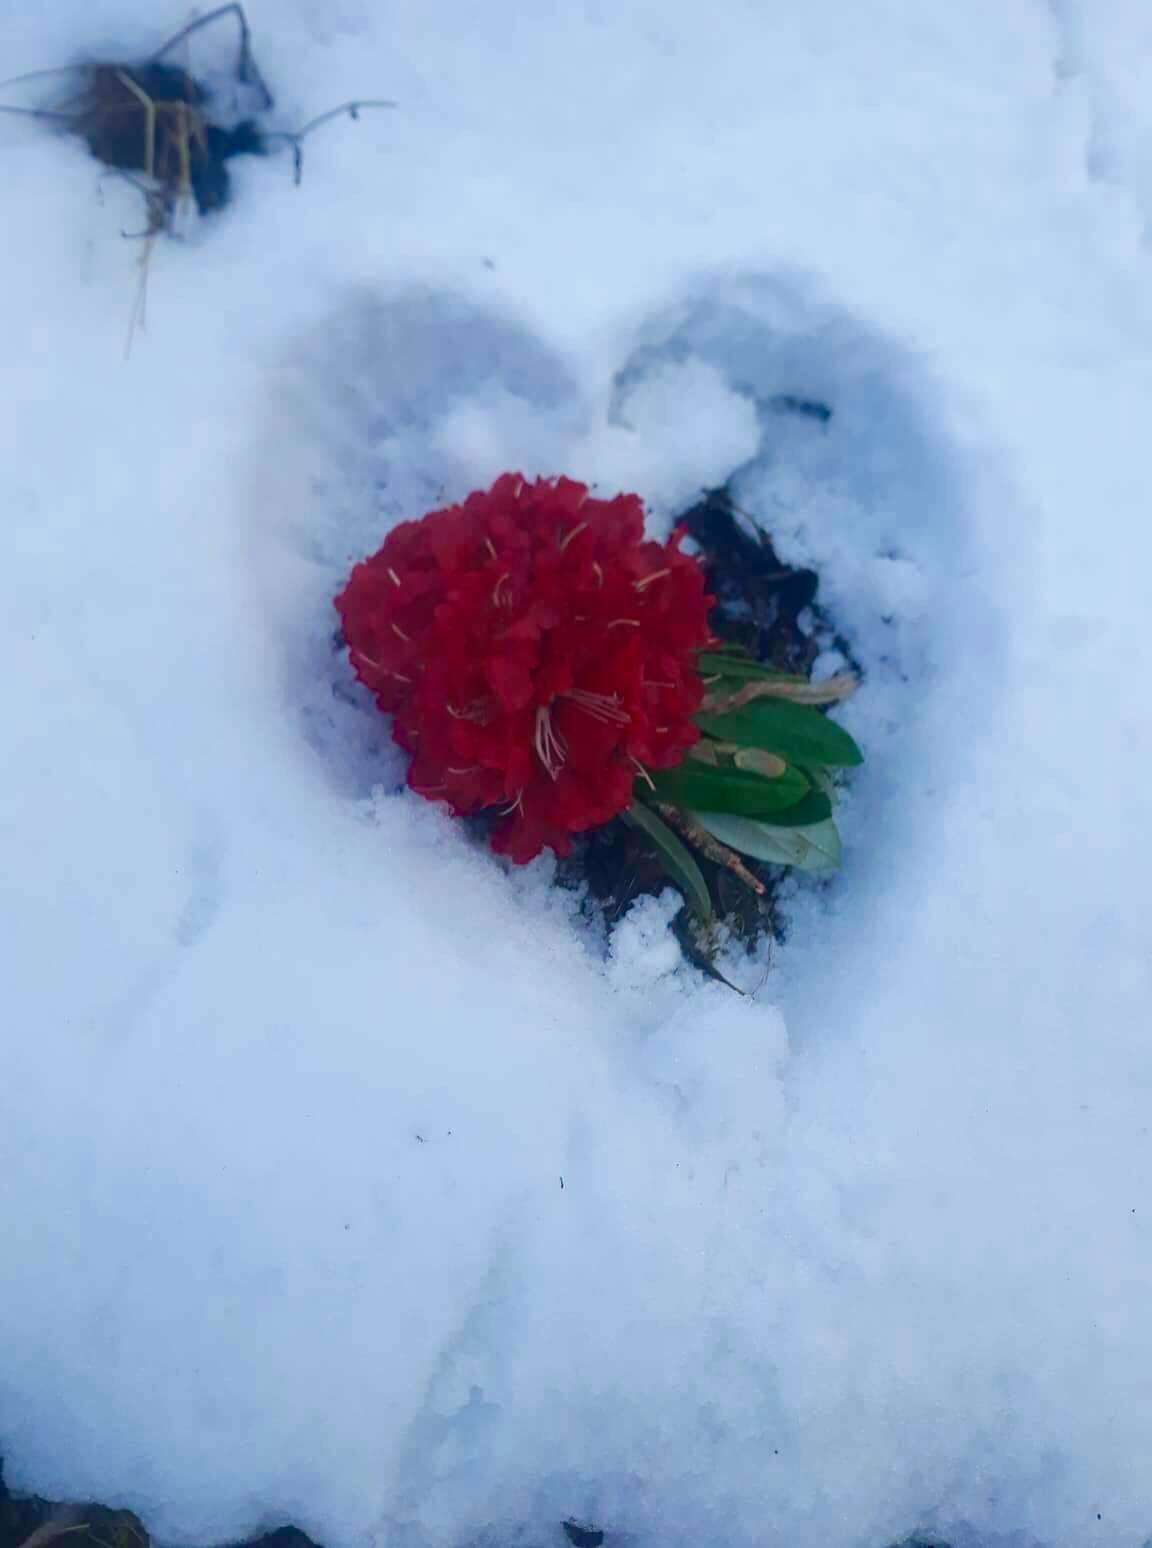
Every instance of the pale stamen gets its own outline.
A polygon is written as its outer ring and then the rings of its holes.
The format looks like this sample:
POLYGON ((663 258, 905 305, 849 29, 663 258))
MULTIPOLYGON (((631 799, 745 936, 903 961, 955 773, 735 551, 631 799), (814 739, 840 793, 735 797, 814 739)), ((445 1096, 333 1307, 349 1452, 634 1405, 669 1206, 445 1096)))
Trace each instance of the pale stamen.
POLYGON ((394 633, 403 641, 407 643, 411 642, 410 638, 402 628, 395 621, 391 621, 390 625, 394 633))
POLYGON ((638 592, 642 591, 649 585, 655 581, 671 573, 671 568, 665 568, 649 575, 633 583, 635 588, 638 592))
POLYGON ((552 722, 551 711, 548 706, 539 706, 536 712, 534 743, 536 752, 540 762, 550 777, 555 780, 562 768, 567 750, 567 745, 563 737, 556 730, 552 722))
POLYGON ((582 531, 586 530, 588 526, 588 522, 582 522, 568 532, 561 541, 559 545, 560 551, 564 551, 567 547, 582 531))
POLYGON ((571 689, 558 696, 566 698, 593 718, 605 723, 621 725, 629 724, 631 719, 630 713, 621 707, 618 695, 609 695, 581 689, 571 689))
POLYGON ((393 568, 388 567, 387 572, 388 576, 396 587, 400 588, 402 584, 397 572, 393 568))
POLYGON ((640 762, 634 757, 630 755, 630 760, 640 776, 648 785, 654 791, 656 787, 648 772, 640 762))
POLYGON ((355 650, 350 653, 354 663, 361 663, 385 675, 406 683, 411 684, 413 680, 404 674, 385 667, 361 651, 355 650))

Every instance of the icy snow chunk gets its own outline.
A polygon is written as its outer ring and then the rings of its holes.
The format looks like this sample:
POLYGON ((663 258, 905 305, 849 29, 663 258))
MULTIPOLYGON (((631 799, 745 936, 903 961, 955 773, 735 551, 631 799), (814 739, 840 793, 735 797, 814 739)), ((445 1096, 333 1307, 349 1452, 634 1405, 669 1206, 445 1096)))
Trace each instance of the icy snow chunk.
POLYGON ((816 682, 823 682, 848 669, 849 663, 841 651, 834 648, 828 648, 821 651, 814 661, 810 673, 811 679, 816 682))
POLYGON ((497 384, 478 396, 453 405, 435 427, 430 440, 430 452, 435 461, 444 460, 448 465, 466 467, 476 487, 486 487, 501 474, 513 470, 529 478, 552 476, 566 465, 570 437, 553 415, 543 413, 539 406, 497 384))
MULTIPOLYGON (((723 484, 739 466, 753 456, 760 441, 756 407, 748 396, 735 390, 716 367, 697 358, 663 364, 633 387, 611 420, 591 435, 580 453, 593 478, 606 486, 642 491, 647 505, 668 518, 697 498, 702 488, 723 484)), ((664 535, 670 521, 654 523, 654 535, 664 535)))
POLYGON ((658 896, 638 898, 611 934, 609 977, 616 988, 638 990, 652 985, 677 969, 683 962, 681 949, 671 929, 671 922, 684 904, 680 892, 668 888, 658 896))

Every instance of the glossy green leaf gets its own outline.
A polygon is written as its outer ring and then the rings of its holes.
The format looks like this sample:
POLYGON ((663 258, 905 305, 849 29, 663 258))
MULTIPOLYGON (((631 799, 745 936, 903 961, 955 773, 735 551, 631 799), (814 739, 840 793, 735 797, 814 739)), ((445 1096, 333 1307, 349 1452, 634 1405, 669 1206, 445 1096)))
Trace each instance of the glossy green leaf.
POLYGON ((693 820, 724 844, 750 857, 767 862, 815 872, 835 869, 841 860, 841 841, 834 822, 829 819, 810 825, 782 827, 763 821, 709 812, 694 811, 689 814, 693 820))
POLYGON ((833 804, 830 799, 822 790, 813 788, 794 805, 770 815, 766 820, 774 826, 806 826, 823 822, 832 816, 833 804))
POLYGON ((652 772, 651 777, 657 799, 677 806, 755 816, 771 816, 795 805, 811 791, 810 781, 799 769, 788 765, 782 775, 772 778, 730 767, 715 767, 690 757, 673 769, 652 772))
POLYGON ((838 791, 834 778, 826 768, 816 767, 808 767, 803 770, 817 791, 822 792, 828 799, 831 806, 835 807, 838 797, 838 791))
POLYGON ((854 740, 841 726, 813 708, 778 699, 756 699, 738 710, 722 714, 698 713, 696 721, 707 734, 722 740, 761 748, 800 763, 835 767, 859 765, 864 758, 854 740))
POLYGON ((754 654, 748 646, 729 640, 717 640, 707 653, 718 656, 754 659, 754 654))
POLYGON ((712 903, 705 879, 691 852, 670 826, 640 800, 635 800, 624 815, 649 841, 657 852, 670 878, 683 892, 687 901, 706 924, 712 920, 712 903))

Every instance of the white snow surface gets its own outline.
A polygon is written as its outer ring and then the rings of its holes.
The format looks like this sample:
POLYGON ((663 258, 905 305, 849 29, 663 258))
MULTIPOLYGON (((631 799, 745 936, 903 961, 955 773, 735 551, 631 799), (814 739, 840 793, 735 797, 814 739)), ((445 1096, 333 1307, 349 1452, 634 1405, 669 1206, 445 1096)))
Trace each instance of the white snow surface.
MULTIPOLYGON (((135 1507, 162 1542, 208 1544, 292 1519, 329 1545, 556 1544, 563 1516, 593 1520, 634 1545, 884 1546, 918 1527, 960 1543, 1139 1546, 1152 1532, 1152 1059, 1148 422, 1152 369, 1152 22, 1138 0, 869 0, 788 6, 769 0, 251 0, 255 49, 288 126, 351 96, 390 96, 400 105, 317 133, 295 189, 288 155, 235 162, 235 205, 154 250, 147 330, 123 358, 135 282, 139 196, 41 123, 0 119, 5 215, 0 461, 4 863, 0 888, 4 1058, 0 1105, 0 1445, 11 1486, 135 1507), (333 644, 332 593, 391 525, 513 467, 640 490, 658 529, 702 487, 728 477, 789 558, 809 561, 868 681, 844 715, 868 755, 844 814, 847 864, 831 889, 796 888, 790 937, 749 1001, 686 968, 669 931, 675 894, 638 906, 603 947, 542 863, 513 873, 400 787, 403 765, 333 644), (828 424, 778 410, 782 394, 826 402, 828 424)), ((5 72, 147 51, 184 17, 124 0, 0 0, 5 72)))

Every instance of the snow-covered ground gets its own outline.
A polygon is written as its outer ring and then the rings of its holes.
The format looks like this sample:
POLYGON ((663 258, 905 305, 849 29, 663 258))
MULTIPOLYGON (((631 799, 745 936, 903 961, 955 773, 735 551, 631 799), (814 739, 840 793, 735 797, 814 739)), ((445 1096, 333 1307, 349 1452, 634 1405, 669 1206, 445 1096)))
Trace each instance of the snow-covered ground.
MULTIPOLYGON (((0 121, 6 235, 0 260, 4 864, 0 889, 4 1054, 0 1107, 0 1445, 13 1486, 134 1505, 162 1539, 207 1543, 291 1516, 333 1547, 551 1541, 563 1515, 605 1523, 637 1544, 881 1545, 920 1526, 964 1542, 1139 1545, 1152 1533, 1152 1033, 1149 416, 1152 382, 1152 13, 1138 0, 868 0, 799 6, 768 0, 251 0, 256 51, 286 126, 357 94, 400 104, 315 136, 296 190, 288 157, 235 162, 236 205, 154 252, 147 328, 125 362, 139 198, 38 123, 0 121), (660 519, 729 473, 791 557, 810 559, 870 678, 847 717, 869 756, 844 819, 849 858, 832 892, 797 897, 791 938, 753 1002, 704 982, 677 959, 664 902, 641 907, 602 954, 540 866, 511 875, 432 808, 396 791, 399 761, 333 652, 331 594, 390 524, 511 467, 639 489, 660 519), (782 391, 828 402, 827 427, 765 408, 782 391)), ((88 55, 142 55, 185 18, 128 0, 0 0, 5 74, 88 55)))

